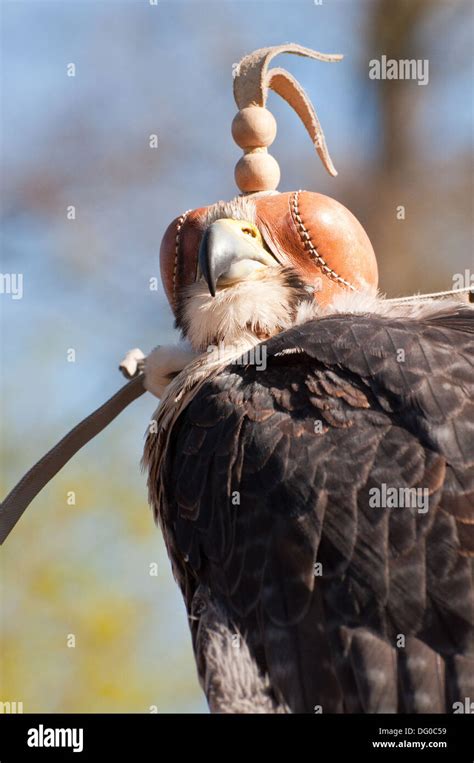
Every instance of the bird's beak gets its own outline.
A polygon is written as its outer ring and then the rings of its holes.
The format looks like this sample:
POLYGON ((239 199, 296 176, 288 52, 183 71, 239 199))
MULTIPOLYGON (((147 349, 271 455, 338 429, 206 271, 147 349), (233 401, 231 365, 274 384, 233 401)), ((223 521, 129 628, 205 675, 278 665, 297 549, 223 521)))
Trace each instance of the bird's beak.
POLYGON ((264 268, 273 266, 277 264, 272 255, 265 249, 262 237, 256 225, 250 222, 225 218, 217 220, 208 227, 203 236, 200 246, 198 259, 200 272, 207 284, 211 295, 215 296, 217 288, 230 286, 252 276, 264 268))

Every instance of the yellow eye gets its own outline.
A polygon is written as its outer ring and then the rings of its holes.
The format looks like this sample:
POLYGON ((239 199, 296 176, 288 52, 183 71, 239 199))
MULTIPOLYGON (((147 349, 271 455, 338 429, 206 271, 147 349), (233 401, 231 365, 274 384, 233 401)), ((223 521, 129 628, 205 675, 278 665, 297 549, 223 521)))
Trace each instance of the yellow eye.
POLYGON ((243 233, 251 236, 254 238, 256 238, 257 237, 257 233, 256 229, 248 227, 245 227, 241 229, 243 233))

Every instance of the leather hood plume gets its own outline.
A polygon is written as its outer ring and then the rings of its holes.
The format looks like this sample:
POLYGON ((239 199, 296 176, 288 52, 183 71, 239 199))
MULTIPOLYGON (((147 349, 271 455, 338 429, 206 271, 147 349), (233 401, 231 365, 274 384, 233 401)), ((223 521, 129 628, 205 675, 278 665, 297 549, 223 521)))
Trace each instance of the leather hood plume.
POLYGON ((218 217, 232 217, 251 221, 257 224, 267 247, 282 265, 291 266, 314 288, 317 301, 323 305, 342 289, 376 288, 378 280, 376 259, 369 239, 357 219, 340 203, 324 195, 305 191, 278 193, 276 189, 280 179, 279 163, 267 152, 275 137, 277 128, 275 119, 266 107, 270 89, 282 97, 301 119, 327 171, 333 176, 337 174, 328 151, 323 131, 310 99, 293 75, 281 68, 270 68, 273 59, 282 54, 289 54, 329 63, 340 62, 342 55, 321 53, 292 43, 257 50, 245 56, 234 68, 233 91, 238 110, 232 124, 232 136, 244 153, 235 167, 235 180, 242 194, 231 202, 224 202, 186 212, 171 222, 163 238, 160 255, 162 280, 171 307, 175 312, 177 292, 196 280, 199 245, 206 227, 218 217))

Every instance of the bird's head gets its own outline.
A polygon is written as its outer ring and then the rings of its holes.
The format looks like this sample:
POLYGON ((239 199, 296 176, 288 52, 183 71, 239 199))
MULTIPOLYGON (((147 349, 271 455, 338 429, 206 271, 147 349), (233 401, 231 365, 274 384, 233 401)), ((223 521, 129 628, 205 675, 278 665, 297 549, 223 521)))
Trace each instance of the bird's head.
POLYGON ((369 239, 355 217, 339 203, 319 194, 298 192, 252 197, 243 197, 184 214, 170 225, 163 239, 160 256, 164 287, 176 317, 176 325, 196 350, 202 351, 215 344, 237 345, 243 341, 264 340, 294 325, 302 306, 316 303, 326 305, 342 290, 376 286, 377 272, 375 257, 369 239))

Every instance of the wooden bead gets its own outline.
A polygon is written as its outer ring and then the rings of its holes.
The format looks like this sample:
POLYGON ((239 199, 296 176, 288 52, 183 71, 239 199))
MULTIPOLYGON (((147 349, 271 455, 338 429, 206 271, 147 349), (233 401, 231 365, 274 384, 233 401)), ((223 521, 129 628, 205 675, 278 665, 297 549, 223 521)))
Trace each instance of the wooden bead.
POLYGON ((235 168, 235 180, 240 190, 245 193, 276 190, 280 180, 280 170, 277 161, 266 152, 253 152, 245 154, 238 162, 235 168))
POLYGON ((261 147, 267 147, 272 144, 275 138, 277 130, 277 125, 274 116, 265 108, 257 106, 249 106, 239 111, 234 118, 232 125, 232 136, 239 147, 246 149, 251 149, 261 147))

